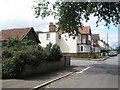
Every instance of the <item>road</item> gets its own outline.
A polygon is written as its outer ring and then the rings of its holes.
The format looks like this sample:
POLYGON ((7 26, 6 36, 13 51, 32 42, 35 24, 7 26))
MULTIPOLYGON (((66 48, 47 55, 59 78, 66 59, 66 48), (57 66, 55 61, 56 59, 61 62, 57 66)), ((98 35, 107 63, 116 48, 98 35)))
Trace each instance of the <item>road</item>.
POLYGON ((77 66, 82 65, 87 66, 86 68, 81 71, 81 70, 69 76, 59 80, 46 86, 45 88, 47 89, 48 88, 118 88, 118 67, 119 69, 118 64, 118 56, 114 56, 116 57, 111 57, 108 59, 104 61, 80 61, 72 60, 72 64, 77 66))

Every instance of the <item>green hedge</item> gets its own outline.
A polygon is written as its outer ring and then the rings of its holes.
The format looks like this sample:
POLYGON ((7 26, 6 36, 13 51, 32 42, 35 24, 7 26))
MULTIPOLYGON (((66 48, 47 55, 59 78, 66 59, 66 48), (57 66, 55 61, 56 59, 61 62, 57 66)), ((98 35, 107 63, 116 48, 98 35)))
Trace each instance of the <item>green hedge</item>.
POLYGON ((60 48, 59 46, 55 44, 56 45, 52 45, 52 43, 50 43, 45 47, 47 48, 40 47, 42 46, 35 45, 33 49, 32 47, 21 49, 19 47, 19 50, 15 50, 15 48, 6 48, 4 49, 3 47, 3 51, 2 56, 3 57, 2 62, 2 78, 22 78, 21 75, 22 72, 23 74, 26 65, 38 67, 41 63, 47 62, 51 62, 60 61, 60 60, 62 56, 62 52, 61 54, 60 48))

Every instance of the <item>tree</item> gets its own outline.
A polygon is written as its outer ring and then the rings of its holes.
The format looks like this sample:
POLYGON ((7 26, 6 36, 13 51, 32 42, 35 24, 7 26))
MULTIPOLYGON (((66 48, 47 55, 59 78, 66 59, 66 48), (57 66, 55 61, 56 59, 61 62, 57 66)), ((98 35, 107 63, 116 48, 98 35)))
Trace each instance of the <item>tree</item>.
POLYGON ((3 41, 2 43, 2 47, 5 48, 14 48, 18 50, 23 49, 27 48, 25 47, 35 46, 34 41, 30 40, 27 38, 26 38, 22 40, 21 40, 18 38, 13 38, 9 39, 7 41, 3 41))
POLYGON ((55 4, 51 4, 49 1, 45 1, 43 0, 43 2, 39 2, 38 0, 36 7, 35 4, 33 7, 35 11, 36 18, 42 17, 43 18, 48 17, 46 16, 54 15, 55 19, 57 16, 58 20, 58 24, 57 22, 58 28, 59 28, 64 31, 69 33, 69 35, 77 35, 78 33, 78 24, 82 29, 82 26, 84 26, 82 22, 84 18, 86 21, 87 22, 90 18, 89 16, 92 14, 97 17, 98 17, 98 20, 96 22, 96 26, 98 26, 99 22, 101 22, 103 19, 105 22, 105 27, 106 25, 109 29, 109 24, 113 23, 116 27, 119 24, 120 20, 119 21, 120 15, 119 16, 120 12, 120 8, 119 5, 120 3, 114 2, 63 2, 65 1, 56 2, 55 4))

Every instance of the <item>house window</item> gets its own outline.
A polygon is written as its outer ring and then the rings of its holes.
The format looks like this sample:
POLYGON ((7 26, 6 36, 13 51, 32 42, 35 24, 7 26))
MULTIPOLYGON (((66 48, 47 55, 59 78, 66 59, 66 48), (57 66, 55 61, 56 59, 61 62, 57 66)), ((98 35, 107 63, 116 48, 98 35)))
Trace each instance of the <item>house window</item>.
POLYGON ((59 36, 59 39, 61 39, 61 35, 59 34, 58 38, 59 36))
POLYGON ((81 46, 81 51, 83 51, 83 46, 81 46))
POLYGON ((50 38, 50 34, 48 34, 50 33, 46 34, 46 40, 49 40, 50 38))

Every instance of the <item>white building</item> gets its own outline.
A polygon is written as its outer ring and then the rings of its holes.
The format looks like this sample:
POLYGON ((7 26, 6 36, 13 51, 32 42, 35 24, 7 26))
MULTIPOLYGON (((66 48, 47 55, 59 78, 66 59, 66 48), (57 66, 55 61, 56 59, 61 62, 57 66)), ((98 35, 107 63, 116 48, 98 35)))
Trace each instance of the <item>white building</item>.
POLYGON ((91 35, 91 30, 90 26, 85 27, 84 26, 82 30, 81 28, 77 29, 81 32, 75 37, 77 38, 73 39, 73 36, 71 36, 69 37, 68 33, 63 33, 63 35, 61 30, 57 31, 55 31, 55 25, 52 23, 50 23, 49 28, 49 32, 42 32, 38 34, 39 39, 41 42, 41 46, 46 47, 46 45, 50 42, 54 44, 56 44, 60 46, 61 50, 64 55, 77 56, 77 55, 80 56, 87 57, 91 52, 91 38, 92 40, 91 35))

